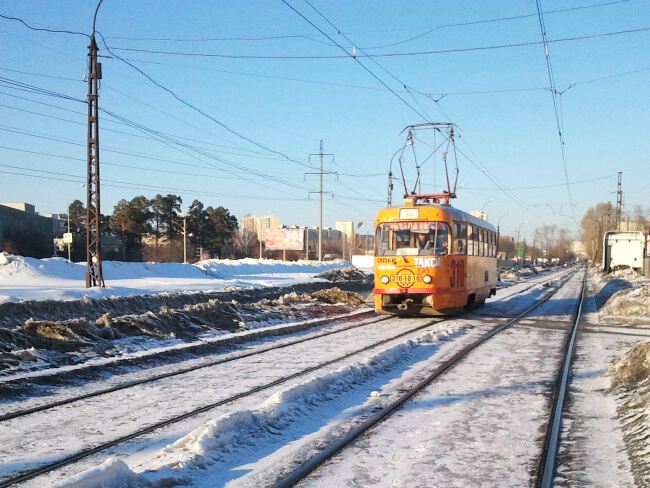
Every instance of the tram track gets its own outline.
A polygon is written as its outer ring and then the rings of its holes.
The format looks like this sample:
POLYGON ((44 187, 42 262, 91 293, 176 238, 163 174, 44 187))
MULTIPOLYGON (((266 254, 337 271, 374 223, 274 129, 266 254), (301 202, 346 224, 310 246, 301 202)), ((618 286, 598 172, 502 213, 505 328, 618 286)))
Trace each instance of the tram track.
POLYGON ((578 305, 574 315, 571 328, 564 345, 562 362, 553 388, 552 407, 547 426, 545 438, 536 478, 535 486, 539 488, 552 488, 554 479, 557 455, 559 448, 563 413, 567 398, 573 360, 575 353, 577 332, 581 317, 586 293, 586 285, 587 273, 585 269, 578 305))
MULTIPOLYGON (((351 445, 359 438, 388 418, 415 396, 465 359, 470 353, 496 335, 510 328, 526 317, 534 310, 550 299, 556 294, 574 273, 570 273, 559 286, 539 299, 515 317, 494 327, 475 341, 467 345, 437 366, 413 386, 409 387, 397 397, 364 421, 353 427, 345 434, 328 443, 324 448, 289 472, 284 474, 274 482, 273 488, 286 488, 294 486, 308 476, 333 457, 351 445)), ((582 296, 584 296, 584 280, 583 287, 582 296)))
POLYGON ((10 412, 0 415, 0 423, 6 421, 26 416, 34 413, 41 412, 57 407, 71 404, 83 400, 92 398, 130 388, 193 372, 201 369, 208 368, 272 351, 289 347, 295 345, 351 330, 360 327, 372 325, 387 320, 389 317, 380 317, 375 320, 353 324, 339 329, 330 330, 294 340, 275 344, 250 351, 234 354, 196 365, 136 380, 126 382, 106 388, 64 399, 47 403, 26 409, 10 412))
POLYGON ((297 372, 233 395, 173 417, 150 425, 114 439, 80 451, 34 469, 28 470, 0 480, 0 488, 4 488, 31 480, 39 476, 75 463, 90 456, 106 450, 110 448, 197 415, 263 391, 332 365, 364 352, 422 330, 439 323, 449 320, 443 318, 430 320, 408 330, 373 343, 347 353, 309 367, 297 372))
MULTIPOLYGON (((246 397, 255 394, 347 359, 351 357, 444 321, 458 317, 431 320, 408 330, 331 359, 309 367, 297 372, 247 390, 161 421, 152 424, 130 433, 79 451, 73 454, 38 467, 11 475, 0 480, 0 488, 27 481, 77 462, 128 441, 145 435, 157 430, 246 397)), ((315 339, 365 325, 371 326, 377 322, 386 320, 390 317, 380 317, 377 321, 367 322, 342 329, 300 339, 296 341, 270 346, 263 350, 252 351, 236 357, 223 358, 208 365, 202 365, 156 378, 150 378, 130 384, 125 384, 58 402, 4 415, 0 421, 6 421, 66 404, 71 404, 77 401, 142 384, 185 373, 195 370, 228 362, 315 339)), ((548 295, 527 309, 525 314, 547 300, 552 294, 548 295)), ((538 286, 543 283, 535 283, 512 295, 524 293, 534 286, 538 286)), ((511 321, 492 331, 490 337, 505 328, 511 321)), ((558 280, 557 275, 547 281, 558 280)), ((450 362, 446 362, 449 368, 454 364, 450 362)), ((484 336, 483 342, 489 338, 484 336)))
MULTIPOLYGON (((252 351, 237 353, 210 361, 164 373, 136 380, 128 381, 87 393, 49 402, 25 409, 7 412, 0 415, 0 423, 57 407, 71 404, 79 401, 96 397, 110 393, 180 375, 226 363, 313 340, 383 321, 390 317, 383 316, 369 322, 354 323, 348 326, 311 335, 294 340, 259 348, 252 351)), ((268 337, 270 332, 272 336, 281 336, 305 330, 303 322, 298 324, 291 324, 285 329, 262 330, 257 333, 248 334, 245 340, 253 340, 268 337)), ((370 311, 352 315, 340 316, 309 322, 310 329, 338 321, 353 320, 360 320, 373 316, 374 312, 370 311)), ((514 295, 522 294, 536 286, 542 285, 557 278, 557 277, 533 283, 523 289, 503 298, 508 298, 514 295)), ((237 343, 244 339, 237 337, 212 341, 213 348, 217 343, 221 346, 237 343)), ((87 373, 86 369, 69 371, 65 371, 64 376, 87 373)), ((0 381, 0 388, 21 380, 17 379, 4 382, 0 381)), ((151 361, 156 355, 145 355, 144 360, 151 361)), ((55 381, 51 375, 47 375, 49 382, 55 381)), ((130 365, 135 366, 130 359, 125 359, 130 365)), ((25 381, 32 382, 33 378, 27 377, 25 381)), ((191 345, 188 349, 192 349, 195 345, 191 345)), ((97 368, 93 364, 90 369, 97 368)))

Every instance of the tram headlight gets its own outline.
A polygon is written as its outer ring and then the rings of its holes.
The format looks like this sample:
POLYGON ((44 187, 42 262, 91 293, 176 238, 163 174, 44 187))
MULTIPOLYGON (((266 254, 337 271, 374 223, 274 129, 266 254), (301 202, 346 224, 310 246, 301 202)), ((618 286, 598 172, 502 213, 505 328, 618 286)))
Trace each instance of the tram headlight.
POLYGON ((387 284, 388 284, 390 280, 388 276, 385 275, 380 278, 381 283, 386 285, 387 284))
POLYGON ((430 284, 432 280, 432 277, 429 275, 424 275, 422 278, 423 282, 426 284, 430 284))

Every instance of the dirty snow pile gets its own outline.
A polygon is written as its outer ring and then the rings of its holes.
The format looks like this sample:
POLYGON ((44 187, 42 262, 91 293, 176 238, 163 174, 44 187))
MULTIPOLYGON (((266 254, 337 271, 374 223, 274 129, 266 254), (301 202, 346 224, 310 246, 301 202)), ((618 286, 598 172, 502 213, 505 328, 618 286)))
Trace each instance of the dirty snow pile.
POLYGON ((195 264, 171 263, 140 263, 104 261, 103 266, 106 288, 86 290, 85 285, 86 263, 71 263, 62 258, 39 259, 17 256, 2 252, 0 256, 0 303, 27 300, 70 300, 85 297, 127 296, 171 292, 190 292, 214 290, 221 290, 227 287, 247 287, 284 286, 299 283, 320 281, 315 275, 324 271, 346 267, 347 263, 340 261, 321 262, 307 261, 288 262, 264 259, 220 260, 215 259, 202 261, 195 264))
POLYGON ((646 317, 650 319, 650 284, 636 288, 632 288, 619 291, 612 295, 601 310, 601 315, 614 316, 639 317, 646 317))
POLYGON ((640 342, 635 345, 624 357, 610 364, 609 372, 612 377, 612 388, 617 395, 618 409, 618 416, 622 424, 629 457, 632 464, 632 470, 637 486, 650 486, 650 342, 640 342))
POLYGON ((608 274, 591 269, 591 278, 594 289, 596 303, 599 308, 600 317, 610 321, 614 320, 618 317, 635 318, 635 322, 641 321, 650 322, 650 281, 630 268, 623 268, 608 274))
MULTIPOLYGON (((143 313, 122 315, 105 313, 95 319, 83 316, 61 320, 36 320, 30 318, 13 326, 3 326, 0 319, 0 375, 5 372, 14 372, 18 369, 37 369, 88 360, 97 356, 116 357, 131 352, 184 342, 194 341, 231 332, 253 329, 278 323, 288 323, 347 313, 364 303, 363 298, 356 293, 333 288, 306 293, 298 293, 294 291, 247 303, 231 299, 212 298, 203 302, 181 305, 177 308, 172 305, 162 305, 158 311, 150 310, 143 313)), ((254 297, 256 293, 249 292, 242 298, 254 297)), ((0 310, 13 304, 0 305, 0 310)))
POLYGON ((366 282, 369 280, 369 276, 362 271, 353 266, 345 268, 338 268, 325 271, 318 274, 317 277, 336 283, 337 282, 366 282))

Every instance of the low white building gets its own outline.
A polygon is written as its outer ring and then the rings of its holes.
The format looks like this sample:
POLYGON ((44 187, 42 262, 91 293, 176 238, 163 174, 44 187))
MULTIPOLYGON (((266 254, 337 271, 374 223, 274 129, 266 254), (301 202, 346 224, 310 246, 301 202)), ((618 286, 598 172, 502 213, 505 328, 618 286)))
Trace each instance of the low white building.
POLYGON ((637 231, 609 231, 604 234, 603 245, 603 271, 610 272, 618 266, 628 266, 639 271, 643 271, 646 245, 646 237, 643 232, 637 231))

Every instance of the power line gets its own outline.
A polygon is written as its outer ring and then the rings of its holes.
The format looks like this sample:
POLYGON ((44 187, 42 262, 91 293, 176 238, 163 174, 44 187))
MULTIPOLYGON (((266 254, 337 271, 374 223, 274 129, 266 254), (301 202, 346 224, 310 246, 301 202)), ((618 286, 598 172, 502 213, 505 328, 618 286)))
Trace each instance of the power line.
MULTIPOLYGON (((199 190, 141 184, 118 180, 108 179, 102 179, 102 186, 109 186, 126 189, 134 189, 146 191, 171 191, 203 196, 234 198, 248 198, 256 200, 305 201, 308 199, 302 198, 268 197, 262 196, 257 197, 244 194, 235 194, 208 192, 199 190), (111 183, 112 184, 104 184, 104 181, 111 183)), ((3 164, 0 163, 0 167, 4 167, 12 169, 18 169, 23 171, 27 171, 70 178, 78 178, 80 181, 73 181, 66 179, 47 176, 32 175, 25 173, 19 173, 0 170, 0 173, 10 174, 29 177, 35 177, 43 179, 49 179, 74 183, 80 183, 86 181, 83 176, 73 174, 26 168, 19 166, 3 164)))
MULTIPOLYGON (((236 59, 298 60, 313 59, 345 59, 353 56, 349 54, 343 55, 261 55, 214 53, 182 51, 156 50, 137 48, 111 47, 113 51, 136 52, 173 56, 198 57, 236 59)), ((526 41, 522 42, 499 44, 434 50, 381 53, 369 55, 357 55, 354 59, 368 57, 383 58, 421 56, 470 52, 476 52, 543 45, 544 41, 526 41)), ((650 31, 650 27, 640 27, 642 28, 629 29, 600 33, 566 37, 547 40, 546 44, 570 42, 611 37, 645 32, 650 31)), ((335 45, 347 53, 346 49, 338 44, 335 45)), ((289 5, 286 1, 282 0, 285 4, 289 5)), ((334 42, 334 40, 326 36, 334 42)))
MULTIPOLYGON (((561 183, 559 184, 552 184, 531 186, 513 187, 505 187, 504 189, 511 191, 521 191, 543 189, 565 187, 567 183, 561 183)), ((580 180, 575 180, 570 182, 571 185, 589 183, 600 181, 613 178, 613 174, 609 176, 604 176, 580 180)), ((472 187, 464 186, 463 189, 465 190, 486 191, 501 190, 497 187, 472 187)))
MULTIPOLYGON (((112 52, 101 33, 97 32, 101 38, 106 49, 110 54, 135 70, 155 85, 168 93, 177 100, 193 110, 214 122, 230 133, 241 139, 266 151, 282 156, 287 160, 295 163, 301 166, 309 167, 302 162, 294 159, 280 151, 275 150, 248 137, 233 129, 226 124, 208 114, 193 104, 187 101, 181 97, 172 90, 158 82, 145 72, 120 56, 112 52)), ((89 37, 87 34, 71 31, 47 29, 34 27, 20 18, 1 16, 7 19, 18 21, 28 28, 32 30, 73 34, 80 34, 89 37)))
POLYGON ((380 78, 359 60, 357 56, 347 53, 346 49, 343 47, 316 25, 304 15, 285 0, 282 0, 283 3, 323 35, 337 46, 341 50, 346 53, 344 57, 353 59, 366 71, 374 78, 386 88, 404 104, 408 107, 420 117, 426 120, 426 117, 421 114, 421 113, 405 100, 380 78))
POLYGON ((229 37, 213 38, 209 37, 205 38, 191 38, 149 37, 108 36, 106 36, 106 39, 110 39, 136 41, 180 42, 182 43, 203 42, 229 42, 231 41, 254 42, 274 40, 297 39, 303 39, 320 44, 329 45, 329 44, 306 35, 297 34, 277 35, 251 37, 229 37))
MULTIPOLYGON (((168 37, 145 37, 123 36, 106 36, 107 39, 138 41, 174 42, 185 43, 222 42, 256 42, 273 40, 302 39, 321 44, 331 46, 332 44, 325 42, 303 34, 281 34, 277 35, 271 35, 251 37, 238 36, 228 37, 200 37, 190 38, 168 37)), ((446 24, 440 25, 409 38, 387 44, 376 46, 364 46, 363 50, 378 49, 404 44, 445 28, 460 27, 506 21, 519 20, 536 16, 536 13, 522 15, 484 19, 446 24)), ((544 14, 554 14, 580 10, 597 8, 630 2, 632 0, 618 0, 608 2, 546 11, 544 14)), ((346 35, 342 31, 341 35, 346 35)))
MULTIPOLYGON (((39 112, 4 104, 0 104, 0 106, 8 109, 65 122, 72 124, 85 126, 86 124, 78 121, 56 116, 55 115, 39 112)), ((262 155, 262 153, 242 149, 243 152, 251 152, 253 155, 242 154, 237 152, 232 152, 219 150, 219 154, 227 154, 237 156, 241 156, 252 157, 261 160, 280 161, 280 159, 266 155, 259 157, 254 155, 262 155)), ((108 128, 104 128, 103 131, 119 134, 134 138, 159 142, 159 139, 145 135, 108 128)), ((207 145, 219 147, 228 147, 225 146, 189 138, 185 138, 180 136, 175 137, 192 141, 207 145)), ((108 122, 130 127, 130 125, 114 120, 106 120, 108 122)), ((83 112, 74 111, 70 111, 77 114, 83 115, 83 112)), ((45 105, 55 108, 64 108, 46 104, 45 105)), ((19 97, 24 100, 33 101, 30 99, 19 97)), ((35 100, 34 103, 40 103, 35 100)), ((4 94, 1 90, 0 94, 4 94)), ((166 135, 171 135, 166 133, 166 135)))
POLYGON ((45 78, 62 80, 67 81, 72 81, 76 82, 85 83, 83 79, 80 78, 78 79, 67 77, 51 75, 44 74, 31 72, 27 71, 13 69, 4 67, 0 67, 0 70, 5 71, 32 76, 42 77, 45 78))
MULTIPOLYGON (((431 121, 430 116, 404 82, 398 78, 390 71, 382 65, 371 56, 368 56, 363 49, 359 48, 360 52, 365 55, 378 67, 401 85, 412 98, 415 103, 420 109, 424 115, 424 121, 431 121)), ((340 29, 308 0, 304 0, 316 13, 349 42, 354 46, 354 42, 346 35, 342 33, 340 29)), ((418 111, 417 114, 422 116, 418 111)))
POLYGON ((241 139, 246 141, 253 145, 271 153, 279 155, 283 157, 287 160, 295 163, 301 166, 310 168, 312 167, 298 160, 294 159, 282 152, 278 151, 256 141, 251 138, 240 133, 196 106, 178 95, 178 94, 169 88, 157 81, 141 69, 113 52, 106 42, 102 34, 98 32, 107 51, 113 56, 142 75, 156 86, 169 94, 179 102, 215 123, 230 133, 241 139))
MULTIPOLYGON (((228 160, 216 156, 200 148, 179 141, 172 137, 126 118, 104 108, 102 111, 114 118, 121 121, 127 125, 154 136, 161 142, 171 146, 187 155, 187 153, 176 146, 195 152, 206 157, 248 173, 263 177, 281 184, 295 188, 296 185, 287 183, 278 179, 272 175, 264 174, 228 160)), ((72 97, 31 85, 0 77, 0 81, 7 80, 11 88, 35 93, 85 103, 84 101, 72 97)), ((207 163, 191 154, 188 155, 202 162, 207 163)), ((214 165, 211 162, 206 164, 214 165)), ((259 183, 262 186, 267 186, 259 183)))
MULTIPOLYGON (((125 164, 103 161, 101 165, 108 166, 112 166, 135 170, 165 174, 171 174, 201 178, 230 179, 241 180, 242 176, 227 176, 212 174, 205 174, 193 172, 187 172, 168 170, 157 168, 152 168, 130 164, 125 164)), ((36 155, 62 159, 72 161, 85 161, 85 159, 47 152, 43 152, 7 146, 0 145, 0 149, 36 155)), ((258 181, 251 178, 247 178, 247 181, 258 181)), ((187 167, 187 163, 177 163, 187 167)), ((293 178, 286 178, 287 182, 293 178)), ((192 165, 198 167, 203 167, 196 165, 192 165)), ((265 178, 260 181, 266 181, 265 178)), ((293 180, 298 181, 295 177, 293 180)))
POLYGON ((41 28, 35 27, 30 24, 24 20, 16 17, 7 16, 0 13, 0 18, 15 21, 20 23, 29 29, 35 31, 40 31, 52 33, 58 33, 83 36, 87 38, 91 38, 88 34, 81 32, 68 30, 64 30, 45 28, 41 28))
MULTIPOLYGON (((538 16, 536 13, 522 15, 485 19, 440 25, 405 39, 377 46, 366 47, 363 49, 381 49, 401 45, 426 36, 438 30, 454 27, 460 27, 483 24, 524 19, 538 16)), ((617 0, 608 2, 596 4, 572 7, 563 9, 550 10, 542 13, 549 14, 562 13, 572 11, 597 8, 629 2, 631 0, 617 0)))
POLYGON ((563 131, 563 126, 558 105, 558 99, 559 95, 556 87, 547 40, 547 35, 542 10, 541 0, 536 0, 539 24, 544 45, 544 51, 548 77, 551 89, 550 92, 552 97, 554 110, 560 145, 564 175, 571 215, 574 216, 574 206, 569 181, 564 138, 563 131))
MULTIPOLYGON (((284 158, 273 158, 271 155, 250 149, 246 149, 240 146, 233 146, 215 143, 192 138, 169 134, 169 133, 158 131, 162 134, 205 145, 221 148, 234 149, 243 153, 249 153, 255 155, 263 155, 266 157, 260 159, 267 159, 271 160, 284 161, 284 158)), ((85 113, 54 105, 38 100, 4 92, 0 91, 0 93, 9 96, 23 100, 61 110, 79 115, 86 115, 85 113)), ((37 90, 25 89, 21 89, 21 91, 33 92, 41 95, 54 96, 68 100, 72 100, 68 96, 54 92, 48 93, 43 93, 37 90)), ((130 133, 118 131, 114 129, 103 129, 105 130, 147 139, 152 140, 157 140, 157 139, 130 133)), ((114 120, 109 120, 109 122, 124 126, 131 127, 133 125, 114 120)), ((159 111, 173 118, 194 128, 198 127, 176 118, 163 111, 159 111)), ((7 88, 18 90, 15 86, 4 86, 7 88)), ((82 100, 72 99, 73 101, 77 101, 85 104, 86 102, 82 100)), ((29 87, 38 88, 33 85, 23 84, 29 87)), ((229 154, 228 152, 222 151, 221 153, 229 154)), ((229 153, 238 155, 237 153, 229 153)))
MULTIPOLYGON (((257 73, 218 69, 205 66, 195 66, 177 63, 171 63, 141 59, 125 58, 127 60, 139 63, 180 68, 191 70, 214 72, 257 78, 278 80, 309 84, 376 91, 390 91, 382 87, 334 82, 328 81, 280 76, 257 73)), ((544 86, 526 87, 500 88, 482 90, 452 91, 443 90, 433 93, 414 90, 417 94, 425 98, 430 99, 434 94, 443 97, 465 95, 475 95, 528 92, 541 91, 547 91, 551 88, 544 86)), ((641 68, 641 69, 612 74, 601 77, 584 80, 575 81, 560 87, 576 86, 644 72, 650 71, 650 68, 641 68)), ((394 90, 399 93, 408 94, 408 90, 394 90)))

